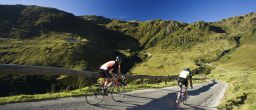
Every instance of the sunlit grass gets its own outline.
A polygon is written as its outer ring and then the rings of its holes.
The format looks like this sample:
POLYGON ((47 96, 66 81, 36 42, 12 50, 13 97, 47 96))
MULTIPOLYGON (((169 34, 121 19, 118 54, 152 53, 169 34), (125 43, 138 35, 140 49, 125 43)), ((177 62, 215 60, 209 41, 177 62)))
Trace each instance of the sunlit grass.
POLYGON ((188 49, 162 49, 159 47, 154 47, 144 51, 144 53, 151 54, 144 61, 133 68, 131 72, 134 74, 158 75, 178 75, 181 70, 188 67, 192 69, 198 68, 199 67, 195 64, 195 60, 201 59, 210 60, 208 61, 215 59, 225 50, 233 48, 235 46, 234 42, 223 39, 221 40, 215 40, 202 43, 200 43, 188 49))
POLYGON ((223 70, 225 71, 216 69, 211 72, 213 73, 209 75, 209 77, 218 79, 228 83, 228 89, 227 89, 224 97, 220 105, 219 106, 220 109, 225 109, 246 110, 251 110, 256 109, 256 103, 255 99, 256 95, 256 81, 255 83, 256 75, 256 65, 255 60, 256 62, 255 55, 256 47, 252 46, 254 45, 247 44, 240 47, 230 55, 226 56, 219 61, 212 64, 225 69, 223 70))

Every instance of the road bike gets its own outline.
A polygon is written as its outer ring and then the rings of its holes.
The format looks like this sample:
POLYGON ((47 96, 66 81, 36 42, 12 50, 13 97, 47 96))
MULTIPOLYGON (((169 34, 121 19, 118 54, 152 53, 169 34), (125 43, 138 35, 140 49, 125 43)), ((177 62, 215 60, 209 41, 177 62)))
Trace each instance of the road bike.
POLYGON ((176 94, 176 98, 175 99, 177 100, 174 100, 174 104, 177 106, 181 105, 179 104, 182 103, 185 105, 186 104, 189 97, 188 91, 186 86, 185 88, 184 85, 179 82, 180 89, 176 94))
MULTIPOLYGON (((125 84, 126 86, 125 79, 126 79, 123 75, 122 77, 122 81, 118 81, 118 79, 115 83, 113 82, 109 82, 114 84, 111 85, 113 86, 107 87, 101 84, 95 83, 97 84, 91 84, 93 85, 89 86, 86 92, 86 97, 85 95, 86 101, 87 103, 93 105, 100 103, 104 97, 104 96, 108 96, 109 92, 111 94, 111 98, 115 101, 120 101, 124 98, 126 90, 125 89, 125 84)), ((115 75, 115 78, 117 78, 117 75, 115 75)))

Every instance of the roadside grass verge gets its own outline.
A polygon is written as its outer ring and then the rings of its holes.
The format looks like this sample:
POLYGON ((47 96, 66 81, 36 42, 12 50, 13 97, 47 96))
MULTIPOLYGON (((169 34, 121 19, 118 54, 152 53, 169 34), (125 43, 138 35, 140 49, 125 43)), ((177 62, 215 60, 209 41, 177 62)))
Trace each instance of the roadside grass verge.
POLYGON ((229 85, 220 104, 218 108, 220 109, 224 109, 231 110, 231 109, 238 110, 255 110, 256 108, 256 99, 255 101, 256 93, 256 62, 255 55, 256 47, 253 45, 248 44, 244 44, 235 51, 232 53, 222 58, 218 61, 212 64, 219 67, 219 69, 214 69, 207 77, 214 78, 225 82, 229 85))
POLYGON ((256 70, 252 70, 254 71, 234 71, 230 73, 226 72, 224 72, 217 74, 211 74, 210 77, 215 78, 217 79, 228 83, 228 87, 222 100, 221 103, 218 108, 220 109, 224 109, 231 110, 231 109, 238 110, 252 110, 256 109, 256 103, 255 99, 256 95, 256 81, 255 83, 256 75, 256 70))

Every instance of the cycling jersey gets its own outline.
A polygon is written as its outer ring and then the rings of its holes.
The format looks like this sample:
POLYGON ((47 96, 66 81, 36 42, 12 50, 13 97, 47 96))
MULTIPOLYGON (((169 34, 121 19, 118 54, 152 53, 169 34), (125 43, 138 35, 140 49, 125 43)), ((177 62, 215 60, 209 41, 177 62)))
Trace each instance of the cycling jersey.
POLYGON ((178 80, 178 85, 180 86, 185 85, 185 87, 188 87, 188 77, 192 77, 192 75, 190 71, 183 70, 180 74, 178 80))
POLYGON ((187 76, 192 76, 192 75, 189 71, 185 71, 185 70, 181 72, 179 76, 179 77, 187 79, 189 77, 187 76))
POLYGON ((116 65, 115 61, 109 61, 107 62, 100 67, 100 69, 104 70, 108 70, 112 69, 117 68, 117 63, 116 65))

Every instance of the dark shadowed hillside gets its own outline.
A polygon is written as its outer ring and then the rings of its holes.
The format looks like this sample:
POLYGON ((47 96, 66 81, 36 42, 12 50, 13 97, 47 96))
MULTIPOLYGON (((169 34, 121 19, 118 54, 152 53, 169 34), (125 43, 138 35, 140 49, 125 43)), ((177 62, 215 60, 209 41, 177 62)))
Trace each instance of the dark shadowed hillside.
MULTIPOLYGON (((139 50, 139 44, 137 40, 132 37, 110 30, 93 22, 88 21, 69 13, 52 8, 48 8, 36 6, 10 5, 0 5, 0 58, 0 63, 11 64, 34 65, 38 65, 56 67, 63 67, 72 69, 96 71, 105 61, 114 59, 116 55, 122 55, 119 50, 139 50)), ((16 90, 19 84, 25 88, 37 88, 38 85, 43 87, 37 91, 33 91, 39 93, 58 90, 67 88, 72 89, 76 88, 80 86, 80 82, 84 83, 82 79, 67 77, 69 78, 56 76, 52 77, 41 77, 43 82, 38 82, 31 77, 27 78, 26 76, 10 76, 6 75, 1 77, 2 84, 0 88, 4 88, 8 87, 7 91, 1 93, 17 94, 21 93, 31 93, 29 89, 20 90, 16 90), (72 79, 74 83, 66 83, 67 79, 72 79), (45 83, 50 82, 52 83, 45 83)), ((125 68, 126 72, 129 68, 125 68)))

